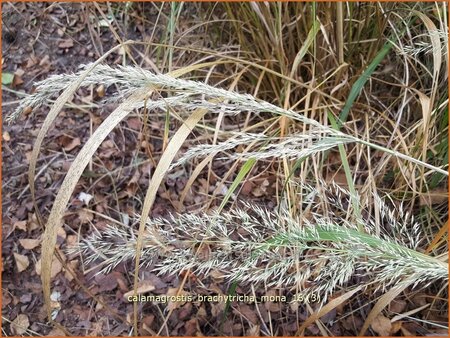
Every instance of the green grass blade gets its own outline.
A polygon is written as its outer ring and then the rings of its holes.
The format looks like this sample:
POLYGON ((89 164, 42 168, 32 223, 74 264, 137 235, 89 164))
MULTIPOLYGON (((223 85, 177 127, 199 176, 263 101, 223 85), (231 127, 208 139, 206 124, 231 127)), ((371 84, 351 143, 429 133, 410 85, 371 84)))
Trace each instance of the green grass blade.
MULTIPOLYGON (((357 195, 352 176, 349 164, 347 158, 347 154, 345 149, 342 144, 338 144, 339 151, 347 182, 349 189, 351 193, 351 199, 354 212, 358 222, 358 229, 360 232, 364 232, 364 228, 361 222, 361 214, 359 202, 356 197, 357 195)), ((333 128, 337 130, 339 129, 337 122, 333 115, 329 112, 328 117, 333 128)))
POLYGON ((245 177, 250 171, 253 167, 256 162, 256 159, 251 158, 245 162, 235 179, 231 185, 220 205, 218 210, 219 214, 226 204, 237 187, 242 181, 245 177))
MULTIPOLYGON (((225 308, 222 317, 220 324, 220 331, 222 334, 223 329, 223 325, 227 317, 230 310, 231 305, 230 298, 228 298, 226 302, 225 308)), ((238 281, 237 280, 233 281, 226 295, 233 296, 236 294, 236 290, 238 285, 238 281)))
POLYGON ((315 20, 312 27, 308 34, 307 38, 297 54, 293 62, 293 63, 290 76, 293 77, 296 70, 301 61, 306 54, 311 45, 315 40, 316 35, 319 30, 320 26, 317 20, 315 20))
POLYGON ((353 104, 356 99, 359 95, 361 91, 365 84, 372 74, 377 67, 391 49, 393 45, 389 40, 378 53, 372 61, 367 68, 353 85, 351 89, 350 93, 342 110, 339 116, 339 129, 343 126, 341 125, 347 121, 348 115, 353 104))

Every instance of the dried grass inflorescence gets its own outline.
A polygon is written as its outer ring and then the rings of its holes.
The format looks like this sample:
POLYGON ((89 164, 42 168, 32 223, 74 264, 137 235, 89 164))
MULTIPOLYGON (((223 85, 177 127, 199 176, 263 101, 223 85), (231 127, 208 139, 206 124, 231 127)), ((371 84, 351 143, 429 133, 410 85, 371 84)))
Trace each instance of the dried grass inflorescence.
MULTIPOLYGON (((119 89, 114 97, 114 101, 121 101, 140 90, 158 91, 158 98, 135 101, 133 105, 134 110, 144 107, 150 110, 157 110, 166 111, 169 106, 171 110, 181 111, 188 114, 200 109, 215 113, 234 115, 247 112, 256 113, 262 113, 269 112, 276 115, 288 117, 297 122, 302 123, 309 128, 306 134, 288 136, 276 144, 272 142, 256 152, 248 152, 245 157, 238 156, 243 159, 250 158, 263 159, 269 157, 276 157, 293 159, 306 157, 346 143, 359 143, 390 154, 397 157, 428 168, 448 176, 448 172, 419 160, 401 153, 361 139, 324 125, 292 110, 282 108, 249 95, 226 90, 195 81, 180 79, 164 74, 156 74, 138 67, 128 66, 121 66, 114 68, 107 65, 97 65, 87 76, 79 86, 83 87, 101 83, 106 87, 114 85, 119 89), (168 97, 163 96, 165 92, 170 93, 168 97)), ((75 74, 55 75, 36 84, 36 92, 22 100, 16 110, 5 119, 10 122, 16 119, 25 109, 38 107, 44 104, 53 96, 59 93, 79 78, 84 70, 92 65, 83 65, 81 71, 75 74)), ((235 147, 236 145, 245 143, 251 138, 256 138, 255 141, 269 140, 267 135, 244 134, 237 138, 232 139, 214 146, 200 146, 193 149, 180 159, 177 164, 183 163, 193 157, 207 155, 235 147)))
MULTIPOLYGON (((253 204, 244 203, 243 207, 235 208, 223 213, 181 214, 164 218, 148 219, 141 264, 142 269, 149 268, 161 274, 179 274, 187 269, 206 276, 212 271, 231 281, 235 280, 244 283, 262 283, 266 286, 288 288, 302 292, 306 290, 320 294, 321 299, 324 303, 337 287, 343 286, 356 277, 360 284, 381 289, 400 283, 407 278, 423 285, 439 280, 448 280, 448 266, 444 262, 416 251, 421 237, 420 228, 411 216, 387 205, 380 196, 374 196, 373 202, 378 204, 381 225, 365 210, 365 219, 346 220, 342 215, 347 214, 347 207, 351 197, 348 191, 336 185, 326 185, 322 183, 319 190, 303 183, 304 203, 315 205, 307 218, 306 213, 293 218, 285 208, 271 211, 253 204), (320 211, 318 200, 325 198, 334 208, 324 217, 320 211), (364 225, 364 232, 359 232, 357 225, 361 221, 364 225)), ((70 253, 81 254, 87 264, 100 263, 100 271, 106 273, 119 264, 131 261, 135 258, 136 234, 132 228, 109 226, 106 230, 94 234, 80 242, 78 246, 71 248, 70 253)))

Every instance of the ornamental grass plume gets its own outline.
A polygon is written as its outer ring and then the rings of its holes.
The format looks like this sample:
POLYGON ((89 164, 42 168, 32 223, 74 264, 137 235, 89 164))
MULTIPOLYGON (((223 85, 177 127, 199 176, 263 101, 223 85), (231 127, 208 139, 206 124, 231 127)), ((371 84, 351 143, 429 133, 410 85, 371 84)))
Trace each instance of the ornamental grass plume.
MULTIPOLYGON (((95 67, 80 84, 81 88, 95 84, 102 84, 107 88, 113 85, 117 86, 117 94, 113 96, 115 101, 123 100, 139 90, 146 88, 160 92, 156 100, 151 98, 133 103, 133 108, 138 109, 144 106, 148 109, 166 111, 168 106, 174 110, 189 114, 198 109, 204 109, 212 113, 220 113, 232 115, 248 112, 255 114, 267 112, 288 117, 309 127, 306 139, 304 135, 296 135, 288 137, 277 145, 272 144, 257 152, 249 152, 247 157, 266 158, 279 154, 283 157, 291 158, 301 158, 339 145, 353 142, 362 144, 435 171, 448 176, 447 171, 401 153, 358 138, 322 124, 292 110, 284 109, 270 103, 257 99, 251 95, 238 93, 211 86, 201 82, 176 78, 165 74, 156 74, 138 67, 128 66, 119 66, 115 68, 100 64, 95 67), (163 97, 168 92, 171 96, 163 97)), ((44 104, 79 78, 84 69, 88 69, 92 64, 81 66, 81 70, 75 74, 54 75, 37 83, 35 93, 24 98, 14 112, 5 119, 9 122, 15 120, 23 111, 36 108, 44 104)), ((192 157, 203 155, 204 149, 200 147, 189 153, 177 163, 179 164, 192 157)), ((226 143, 218 146, 230 148, 232 144, 226 143)), ((214 148, 208 149, 214 153, 218 150, 214 148)))
MULTIPOLYGON (((347 221, 343 216, 351 197, 348 191, 338 186, 321 184, 320 190, 305 184, 301 186, 305 192, 304 203, 315 205, 307 217, 302 211, 299 216, 293 218, 285 208, 270 210, 254 204, 245 203, 240 207, 221 213, 181 214, 163 218, 148 219, 141 264, 142 269, 149 269, 160 274, 178 274, 187 269, 206 277, 213 271, 220 274, 229 281, 257 284, 262 283, 268 287, 279 287, 317 293, 324 303, 337 287, 351 284, 352 277, 357 277, 360 285, 372 285, 377 289, 383 289, 413 278, 415 283, 423 286, 438 280, 448 281, 448 266, 445 262, 417 251, 421 236, 420 228, 411 216, 401 210, 390 207, 377 194, 372 201, 378 205, 380 222, 365 209, 366 220, 347 221), (334 207, 324 216, 320 213, 318 200, 325 198, 334 207), (358 231, 358 222, 364 223, 364 232, 358 231), (197 253, 200 244, 204 248, 197 253)), ((107 273, 119 264, 132 261, 135 257, 136 235, 133 229, 114 226, 108 226, 104 231, 95 233, 70 249, 70 254, 81 254, 87 264, 100 263, 100 272, 107 273)))

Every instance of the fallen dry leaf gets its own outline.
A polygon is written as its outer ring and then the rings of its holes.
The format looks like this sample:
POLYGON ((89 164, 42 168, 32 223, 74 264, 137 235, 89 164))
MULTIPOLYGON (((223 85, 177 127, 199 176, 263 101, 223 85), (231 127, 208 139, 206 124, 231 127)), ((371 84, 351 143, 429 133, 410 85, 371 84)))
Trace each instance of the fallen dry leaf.
POLYGON ((14 253, 14 257, 16 262, 16 265, 18 269, 18 272, 22 272, 22 271, 26 270, 29 265, 29 260, 27 256, 16 253, 14 253))
POLYGON ((26 60, 26 66, 24 67, 29 68, 30 68, 36 65, 37 63, 38 65, 39 60, 37 58, 34 54, 30 55, 26 60))
POLYGON ((402 313, 405 309, 406 305, 407 305, 405 300, 400 300, 394 299, 389 305, 389 309, 391 312, 398 313, 402 313))
MULTIPOLYGON (((54 256, 52 263, 51 274, 51 278, 54 278, 62 269, 62 265, 59 260, 55 257, 54 256)), ((35 270, 38 275, 41 275, 41 259, 39 259, 36 263, 35 270)))
POLYGON ((103 321, 104 317, 97 322, 93 324, 93 329, 91 333, 90 332, 90 336, 97 336, 103 331, 104 319, 103 321))
POLYGON ((78 244, 78 236, 76 235, 68 235, 66 239, 66 245, 69 247, 77 246, 78 244))
MULTIPOLYGON (((166 294, 168 296, 186 296, 190 294, 187 291, 183 290, 182 289, 179 293, 178 290, 180 289, 176 288, 169 288, 166 294)), ((173 310, 185 304, 186 303, 181 301, 177 302, 169 301, 167 307, 168 311, 173 310)))
MULTIPOLYGON (((137 294, 138 295, 151 291, 155 290, 155 287, 151 281, 147 280, 144 280, 138 283, 137 294)), ((132 290, 131 290, 124 294, 124 298, 128 299, 127 298, 134 295, 134 291, 132 290)))
POLYGON ((400 321, 392 323, 392 326, 390 331, 389 334, 391 336, 395 334, 399 331, 400 331, 401 328, 403 323, 402 321, 400 321))
POLYGON ((15 88, 20 85, 24 83, 23 79, 19 76, 16 74, 14 74, 14 76, 12 86, 15 88))
POLYGON ((67 40, 62 40, 58 45, 59 48, 64 48, 62 49, 69 48, 70 48, 74 46, 74 43, 72 39, 65 39, 67 40))
POLYGON ((384 316, 380 314, 375 318, 371 324, 371 328, 380 336, 389 336, 391 331, 392 325, 391 321, 387 318, 384 316))
POLYGON ((53 336, 66 336, 65 332, 58 328, 54 328, 46 335, 50 337, 53 336))
POLYGON ((128 127, 135 130, 140 130, 142 124, 140 119, 138 118, 132 118, 128 119, 126 123, 127 123, 128 127))
POLYGON ((102 143, 101 148, 107 149, 110 148, 114 148, 115 146, 113 141, 111 140, 106 140, 102 143))
POLYGON ((248 180, 244 182, 241 189, 241 194, 242 194, 246 196, 250 195, 250 194, 255 188, 255 184, 252 182, 248 180))
POLYGON ((117 279, 114 273, 111 273, 106 275, 102 274, 99 274, 95 276, 96 283, 100 286, 98 290, 102 293, 111 291, 115 289, 118 285, 117 279))
POLYGON ((40 229, 40 225, 39 224, 35 213, 31 214, 29 214, 27 227, 28 231, 29 232, 34 231, 32 230, 40 229))
POLYGON ((332 310, 328 312, 320 318, 321 322, 324 322, 322 323, 327 324, 334 321, 336 317, 336 313, 337 313, 336 309, 332 309, 332 310))
POLYGON ((23 115, 26 116, 30 114, 33 110, 33 108, 29 106, 28 106, 24 108, 22 112, 23 115))
POLYGON ((27 231, 27 222, 25 221, 18 221, 13 224, 13 229, 18 229, 20 230, 27 231))
MULTIPOLYGON (((238 309, 240 311, 236 311, 237 314, 241 314, 249 321, 254 325, 258 323, 258 319, 255 311, 251 309, 249 305, 245 304, 241 305, 240 305, 238 309)), ((258 331, 259 333, 259 328, 258 331)))
MULTIPOLYGON (((72 271, 76 271, 77 268, 79 264, 79 261, 77 260, 71 260, 67 265, 72 271)), ((74 279, 74 275, 73 277, 66 269, 64 274, 65 278, 71 281, 74 279)))
POLYGON ((92 212, 88 212, 90 211, 83 209, 79 211, 78 210, 78 214, 81 224, 85 224, 90 222, 92 221, 94 217, 92 212))
POLYGON ((426 193, 422 193, 420 196, 420 204, 421 206, 426 205, 430 205, 443 203, 448 201, 448 193, 447 189, 439 188, 437 188, 426 193))
POLYGON ((148 336, 149 335, 156 336, 156 332, 154 332, 151 328, 151 326, 154 320, 155 316, 151 314, 150 314, 143 319, 142 324, 141 334, 144 335, 148 336))
POLYGON ((31 250, 37 247, 41 243, 41 239, 19 239, 19 242, 23 248, 27 250, 31 250))
POLYGON ((45 55, 41 60, 40 59, 39 66, 44 67, 48 67, 52 64, 51 63, 49 55, 45 55))
POLYGON ((13 301, 13 297, 7 293, 3 293, 2 298, 2 302, 1 306, 3 310, 5 308, 13 301))
POLYGON ((263 187, 257 187, 259 186, 255 187, 253 191, 251 192, 253 196, 258 197, 260 197, 266 194, 265 188, 264 190, 263 187))
POLYGON ((213 317, 217 317, 224 309, 225 307, 224 302, 221 302, 217 303, 212 303, 210 304, 211 308, 211 313, 213 317))
MULTIPOLYGON (((272 312, 276 312, 280 311, 281 307, 281 304, 278 302, 266 301, 264 304, 265 307, 268 311, 272 312)), ((278 294, 276 290, 275 289, 271 289, 267 292, 266 296, 270 297, 276 298, 278 294)))
POLYGON ((16 75, 20 77, 22 77, 25 73, 25 71, 23 69, 19 68, 13 73, 16 75))
POLYGON ((14 321, 11 322, 11 327, 10 325, 11 330, 14 335, 22 335, 27 332, 27 330, 30 324, 28 317, 24 314, 19 314, 14 321))
POLYGON ((326 181, 328 183, 334 182, 339 185, 346 186, 347 186, 347 178, 344 172, 340 171, 336 172, 327 172, 326 181))
POLYGON ((188 320, 185 325, 185 335, 188 336, 194 336, 199 334, 195 334, 198 332, 198 322, 196 318, 191 318, 193 319, 188 320))
POLYGON ((63 149, 66 151, 70 151, 74 149, 81 144, 80 138, 77 137, 72 139, 68 138, 63 139, 63 149))
POLYGON ((191 317, 192 308, 192 304, 190 301, 182 306, 178 313, 178 319, 182 321, 183 321, 191 317))

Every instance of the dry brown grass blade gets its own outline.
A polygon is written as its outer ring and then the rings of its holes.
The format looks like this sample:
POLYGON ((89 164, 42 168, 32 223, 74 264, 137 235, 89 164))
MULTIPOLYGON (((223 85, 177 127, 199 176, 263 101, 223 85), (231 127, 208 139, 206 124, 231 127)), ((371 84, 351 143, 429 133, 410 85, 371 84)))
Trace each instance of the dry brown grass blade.
POLYGON ((195 181, 198 176, 204 168, 208 165, 215 155, 216 154, 212 154, 210 155, 209 155, 201 161, 201 163, 197 165, 192 173, 189 178, 183 190, 180 195, 180 206, 183 205, 185 199, 187 194, 189 191, 192 185, 195 181))
POLYGON ((334 299, 329 302, 324 306, 305 320, 305 321, 299 328, 296 335, 299 336, 304 336, 304 331, 307 327, 320 318, 344 302, 351 297, 356 293, 362 289, 362 285, 356 288, 356 289, 349 291, 342 295, 334 299))
POLYGON ((336 8, 337 12, 336 21, 336 30, 337 28, 336 36, 338 51, 338 58, 339 64, 343 64, 344 62, 344 13, 343 9, 344 3, 342 2, 336 2, 336 8))
POLYGON ((375 305, 367 317, 358 335, 359 336, 363 336, 373 321, 386 306, 393 300, 404 290, 410 285, 415 282, 413 278, 409 278, 402 283, 397 285, 390 290, 381 297, 375 305))
POLYGON ((429 254, 437 245, 445 235, 448 231, 448 224, 449 226, 448 220, 440 229, 439 231, 433 239, 426 250, 425 249, 425 254, 429 254))
POLYGON ((45 305, 50 321, 51 319, 51 302, 50 298, 51 290, 51 272, 52 260, 56 244, 58 227, 61 223, 64 212, 77 183, 87 165, 97 149, 110 132, 116 127, 118 123, 132 111, 135 103, 145 98, 148 90, 141 90, 132 95, 110 114, 106 120, 102 123, 83 147, 76 157, 67 174, 56 197, 43 235, 42 248, 42 269, 41 278, 43 286, 44 300, 45 305))
MULTIPOLYGON (((442 52, 442 47, 440 39, 438 32, 439 31, 431 19, 424 14, 418 11, 412 10, 424 23, 426 27, 429 32, 429 36, 431 40, 433 51, 433 87, 436 89, 438 78, 438 74, 439 74, 442 62, 442 57, 441 50, 442 52)), ((435 92, 432 93, 435 94, 435 92)))
MULTIPOLYGON (((184 142, 198 122, 208 111, 204 109, 198 109, 191 115, 177 131, 173 137, 162 155, 160 160, 151 179, 150 184, 146 193, 141 215, 136 248, 136 253, 133 295, 137 296, 138 278, 140 260, 143 243, 146 221, 156 197, 158 189, 174 158, 184 142)), ((138 331, 138 319, 137 317, 138 303, 134 302, 133 306, 134 312, 133 320, 134 328, 134 334, 137 335, 138 331)))
POLYGON ((32 151, 30 159, 30 164, 28 174, 29 185, 33 203, 38 220, 41 226, 44 224, 42 217, 36 203, 34 182, 38 157, 41 149, 42 143, 44 138, 57 116, 64 106, 64 105, 75 92, 81 83, 96 66, 102 62, 112 53, 124 45, 132 43, 132 41, 128 41, 111 49, 88 68, 84 71, 77 81, 70 85, 58 98, 46 117, 42 126, 38 134, 34 145, 32 151))
MULTIPOLYGON (((413 11, 423 22, 427 29, 430 37, 433 51, 433 73, 431 93, 429 99, 423 94, 419 94, 422 107, 424 128, 423 129, 422 154, 422 160, 426 162, 426 153, 427 153, 429 138, 428 132, 430 128, 431 115, 438 91, 439 81, 439 75, 442 63, 442 54, 441 56, 442 47, 439 34, 438 33, 438 29, 430 18, 424 14, 418 11, 413 11)), ((421 191, 423 182, 421 180, 420 187, 421 191)), ((422 168, 422 174, 424 169, 422 168)))

